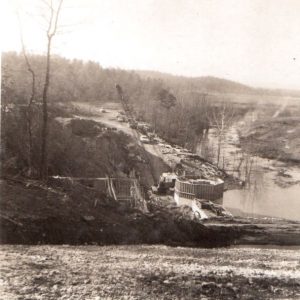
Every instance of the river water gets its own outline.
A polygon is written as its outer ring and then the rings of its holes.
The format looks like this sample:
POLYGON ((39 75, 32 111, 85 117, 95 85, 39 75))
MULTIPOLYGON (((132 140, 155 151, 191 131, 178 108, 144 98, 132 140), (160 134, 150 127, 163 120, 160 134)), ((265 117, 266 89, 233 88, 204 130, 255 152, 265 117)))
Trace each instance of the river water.
MULTIPOLYGON (((223 203, 224 207, 236 215, 244 213, 283 218, 300 221, 300 165, 289 165, 285 163, 271 159, 267 159, 247 154, 237 146, 239 143, 237 129, 237 125, 231 128, 226 135, 222 149, 220 166, 224 168, 228 173, 247 181, 244 189, 226 191, 224 194, 223 203)), ((212 131, 209 136, 209 145, 216 145, 216 134, 212 131)))

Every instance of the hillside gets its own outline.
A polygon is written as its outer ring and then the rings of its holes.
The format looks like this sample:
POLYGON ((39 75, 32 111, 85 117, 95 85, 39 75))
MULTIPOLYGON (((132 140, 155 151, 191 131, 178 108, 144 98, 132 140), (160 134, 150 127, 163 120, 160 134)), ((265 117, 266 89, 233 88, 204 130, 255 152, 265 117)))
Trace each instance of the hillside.
POLYGON ((189 89, 195 92, 212 93, 230 93, 247 94, 251 94, 256 93, 255 89, 249 86, 240 83, 225 79, 210 76, 196 77, 175 76, 170 74, 153 71, 134 71, 138 74, 145 79, 149 78, 154 79, 160 79, 164 81, 168 85, 173 87, 177 86, 177 88, 184 89, 189 89))
MULTIPOLYGON (((254 97, 259 96, 275 96, 280 97, 284 96, 295 97, 300 97, 300 91, 294 90, 273 90, 258 88, 254 88, 244 84, 225 79, 210 76, 194 77, 177 76, 169 74, 153 71, 145 71, 135 70, 129 71, 119 69, 103 68, 99 63, 91 61, 86 62, 79 60, 71 60, 58 56, 54 56, 52 60, 52 71, 51 77, 52 81, 49 92, 49 98, 53 101, 68 102, 73 101, 100 102, 109 100, 110 101, 118 102, 119 98, 114 86, 117 83, 122 86, 127 98, 136 106, 142 103, 147 103, 157 99, 157 93, 163 88, 168 90, 171 89, 175 97, 180 98, 187 102, 194 98, 199 99, 198 94, 204 93, 212 95, 216 94, 220 95, 225 99, 227 95, 249 95, 254 97)), ((24 61, 22 55, 12 52, 2 53, 1 61, 2 81, 2 103, 12 102, 27 103, 30 93, 31 78, 24 61)), ((30 55, 30 60, 37 77, 43 78, 44 74, 44 69, 45 57, 40 55, 30 55)), ((36 81, 37 98, 41 98, 42 88, 42 80, 36 81)), ((213 96, 212 100, 216 100, 213 96)))
POLYGON ((140 75, 144 79, 160 79, 166 84, 174 88, 190 90, 191 91, 205 93, 218 93, 239 94, 267 96, 275 96, 282 97, 286 96, 291 97, 300 97, 300 90, 280 89, 255 88, 244 84, 223 78, 219 78, 211 76, 192 77, 172 75, 173 74, 164 73, 156 71, 140 70, 135 70, 134 72, 140 75))
POLYGON ((181 209, 175 207, 171 210, 160 210, 145 214, 133 208, 122 205, 103 193, 97 193, 86 185, 73 183, 59 188, 54 182, 47 186, 38 181, 18 180, 10 179, 8 180, 0 180, 1 199, 0 206, 1 211, 0 218, 1 233, 0 238, 0 244, 96 244, 100 245, 115 244, 153 244, 160 243, 181 245, 212 246, 222 246, 229 245, 235 236, 226 228, 219 230, 207 228, 198 222, 182 218, 181 209))

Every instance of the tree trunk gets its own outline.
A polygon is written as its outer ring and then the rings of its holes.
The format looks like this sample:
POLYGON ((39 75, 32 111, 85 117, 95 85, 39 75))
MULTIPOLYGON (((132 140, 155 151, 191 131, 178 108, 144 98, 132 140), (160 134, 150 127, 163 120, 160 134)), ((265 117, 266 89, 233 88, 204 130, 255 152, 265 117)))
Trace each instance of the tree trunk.
POLYGON ((33 167, 32 163, 33 159, 33 150, 32 129, 32 108, 33 102, 35 99, 35 94, 36 90, 35 88, 36 78, 35 73, 33 69, 27 56, 23 39, 22 32, 21 33, 21 38, 22 50, 23 54, 27 67, 27 68, 30 73, 32 78, 31 89, 31 94, 30 98, 28 102, 26 114, 27 127, 28 139, 28 155, 27 159, 28 165, 28 171, 27 173, 30 178, 32 175, 33 167))
POLYGON ((27 116, 27 122, 28 140, 28 176, 30 177, 32 176, 32 172, 33 166, 32 167, 33 150, 32 133, 32 113, 31 106, 29 103, 28 107, 27 116))
MULTIPOLYGON (((35 74, 29 63, 28 59, 29 72, 32 74, 32 90, 31 97, 28 104, 27 109, 27 123, 28 129, 27 127, 28 135, 28 176, 30 177, 32 176, 33 168, 32 162, 33 160, 33 149, 32 130, 32 108, 33 102, 35 98, 35 74)), ((26 58, 27 60, 27 55, 26 58)))
POLYGON ((222 137, 220 133, 218 137, 218 142, 217 157, 217 166, 219 167, 220 158, 221 150, 222 146, 221 148, 222 141, 222 137))
POLYGON ((50 69, 51 43, 52 37, 48 36, 47 58, 46 65, 45 84, 44 82, 43 97, 42 99, 43 103, 43 117, 41 143, 41 153, 40 174, 40 178, 43 180, 47 180, 48 172, 48 105, 47 103, 48 91, 50 80, 50 69))

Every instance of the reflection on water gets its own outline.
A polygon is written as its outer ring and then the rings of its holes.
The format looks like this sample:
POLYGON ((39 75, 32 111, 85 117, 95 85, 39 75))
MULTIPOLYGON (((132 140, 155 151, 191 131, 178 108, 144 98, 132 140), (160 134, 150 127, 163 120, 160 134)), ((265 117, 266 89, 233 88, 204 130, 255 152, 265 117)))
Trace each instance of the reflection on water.
POLYGON ((260 193, 254 193, 250 190, 231 190, 225 192, 223 202, 224 206, 230 210, 230 208, 234 208, 242 210, 244 212, 284 218, 295 220, 300 220, 300 201, 299 197, 300 193, 299 185, 290 187, 285 189, 279 187, 275 185, 271 186, 273 187, 268 186, 260 193))
MULTIPOLYGON (((281 162, 248 155, 235 145, 238 139, 238 135, 234 127, 227 134, 223 147, 221 165, 227 172, 245 181, 246 183, 244 189, 240 190, 231 190, 225 192, 223 202, 224 207, 234 209, 233 213, 240 211, 247 213, 254 214, 285 218, 295 220, 300 220, 300 166, 288 166, 281 162), (286 170, 284 174, 279 174, 282 169, 286 170)), ((209 142, 211 146, 216 143, 213 131, 209 137, 209 142)))

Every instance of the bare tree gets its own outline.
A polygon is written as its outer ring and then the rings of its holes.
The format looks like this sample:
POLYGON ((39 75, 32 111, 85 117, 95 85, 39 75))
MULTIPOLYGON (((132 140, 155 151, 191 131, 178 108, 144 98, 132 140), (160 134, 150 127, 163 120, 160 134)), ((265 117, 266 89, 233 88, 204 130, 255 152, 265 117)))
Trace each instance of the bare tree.
POLYGON ((210 107, 210 109, 207 113, 207 118, 209 119, 211 126, 215 128, 217 137, 217 164, 219 167, 221 151, 223 144, 225 135, 230 126, 232 125, 235 119, 235 110, 232 104, 224 102, 223 102, 219 105, 218 105, 210 107))
POLYGON ((28 143, 28 176, 32 176, 33 167, 32 163, 33 159, 33 148, 32 127, 32 107, 35 100, 36 92, 36 75, 29 60, 26 50, 22 31, 22 27, 20 24, 20 34, 22 49, 22 53, 24 57, 28 72, 31 74, 31 93, 27 106, 27 121, 28 143))
POLYGON ((50 11, 50 16, 48 21, 47 36, 47 42, 46 65, 46 69, 45 78, 42 97, 43 111, 42 137, 41 144, 41 156, 40 169, 39 171, 41 179, 46 180, 48 175, 48 148, 47 150, 48 142, 48 92, 50 81, 51 56, 52 41, 55 34, 56 36, 59 17, 62 8, 63 0, 59 0, 58 4, 56 8, 55 7, 52 0, 48 1, 44 1, 50 11))

